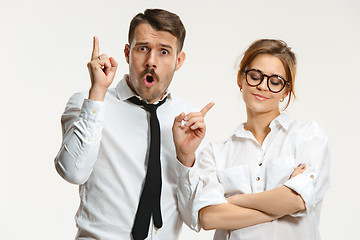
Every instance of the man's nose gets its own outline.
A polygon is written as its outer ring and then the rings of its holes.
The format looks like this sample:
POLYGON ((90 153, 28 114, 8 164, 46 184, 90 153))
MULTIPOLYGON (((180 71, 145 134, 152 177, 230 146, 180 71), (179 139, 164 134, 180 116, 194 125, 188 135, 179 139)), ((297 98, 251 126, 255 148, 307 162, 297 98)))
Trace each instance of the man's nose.
POLYGON ((148 54, 146 62, 146 66, 147 68, 151 68, 156 69, 157 64, 156 61, 156 55, 154 51, 150 51, 148 54))

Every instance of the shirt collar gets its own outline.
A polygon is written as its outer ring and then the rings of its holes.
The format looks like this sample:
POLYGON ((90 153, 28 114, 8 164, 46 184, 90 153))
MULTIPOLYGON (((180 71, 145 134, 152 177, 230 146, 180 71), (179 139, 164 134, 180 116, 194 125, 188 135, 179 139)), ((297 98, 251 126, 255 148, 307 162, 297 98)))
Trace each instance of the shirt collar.
MULTIPOLYGON (((271 122, 269 127, 273 130, 274 129, 277 127, 282 128, 286 131, 289 129, 291 122, 292 121, 286 114, 282 113, 271 122)), ((243 123, 235 130, 236 131, 232 134, 238 137, 245 138, 253 138, 253 136, 251 132, 247 130, 244 129, 244 127, 245 123, 243 123)))
MULTIPOLYGON (((127 78, 130 76, 127 74, 126 73, 118 84, 117 83, 116 90, 118 97, 121 101, 124 101, 134 96, 137 96, 141 101, 142 99, 142 98, 132 91, 130 87, 129 87, 127 83, 127 78)), ((159 101, 163 100, 166 96, 168 100, 171 99, 171 94, 169 90, 169 88, 166 93, 159 101)), ((153 103, 156 104, 157 102, 153 103)))
POLYGON ((278 126, 283 128, 286 132, 287 131, 290 125, 292 120, 284 113, 282 113, 270 123, 270 128, 273 128, 274 126, 278 126))

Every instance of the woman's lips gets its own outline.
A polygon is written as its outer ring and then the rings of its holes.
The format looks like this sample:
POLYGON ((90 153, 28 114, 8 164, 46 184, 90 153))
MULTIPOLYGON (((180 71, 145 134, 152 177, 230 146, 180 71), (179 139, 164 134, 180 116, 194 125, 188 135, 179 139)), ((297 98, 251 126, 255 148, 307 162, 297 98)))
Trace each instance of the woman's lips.
POLYGON ((256 99, 260 101, 265 101, 269 99, 269 98, 266 97, 262 95, 258 94, 253 94, 256 99))

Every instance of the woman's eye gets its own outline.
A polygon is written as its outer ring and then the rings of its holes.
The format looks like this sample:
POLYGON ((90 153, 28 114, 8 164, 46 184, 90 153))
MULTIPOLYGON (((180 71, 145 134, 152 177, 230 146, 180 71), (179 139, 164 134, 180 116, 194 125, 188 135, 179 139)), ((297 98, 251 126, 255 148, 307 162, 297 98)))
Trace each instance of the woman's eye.
POLYGON ((260 77, 255 75, 251 75, 251 78, 254 80, 260 80, 260 77))
POLYGON ((169 53, 168 51, 163 49, 162 51, 161 49, 161 54, 165 55, 169 53))
POLYGON ((284 84, 283 83, 283 81, 277 78, 273 78, 273 76, 270 80, 270 84, 275 86, 280 85, 284 84))

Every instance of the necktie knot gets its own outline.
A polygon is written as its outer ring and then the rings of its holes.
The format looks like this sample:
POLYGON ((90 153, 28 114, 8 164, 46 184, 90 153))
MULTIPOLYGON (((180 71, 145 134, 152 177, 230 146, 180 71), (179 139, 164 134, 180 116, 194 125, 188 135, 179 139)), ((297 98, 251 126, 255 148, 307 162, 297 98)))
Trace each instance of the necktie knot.
POLYGON ((128 99, 128 100, 137 105, 142 105, 148 112, 152 113, 156 112, 157 108, 163 104, 166 100, 167 98, 166 96, 163 100, 156 104, 150 104, 146 103, 135 96, 132 97, 128 99))

